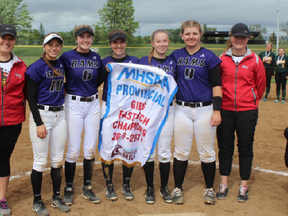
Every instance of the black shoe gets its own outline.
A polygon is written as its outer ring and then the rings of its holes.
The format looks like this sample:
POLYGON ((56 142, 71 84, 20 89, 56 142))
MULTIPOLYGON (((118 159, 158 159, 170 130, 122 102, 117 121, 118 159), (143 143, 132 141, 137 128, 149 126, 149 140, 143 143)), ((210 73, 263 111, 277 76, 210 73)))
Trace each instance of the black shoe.
POLYGON ((90 185, 86 186, 85 185, 82 189, 83 192, 82 195, 83 198, 89 200, 93 203, 96 204, 100 203, 100 198, 96 196, 94 192, 92 190, 92 186, 90 185))
POLYGON ((215 203, 215 193, 213 188, 207 188, 209 189, 204 189, 204 202, 205 204, 209 204, 214 205, 215 203))
POLYGON ((145 193, 146 195, 145 200, 147 204, 154 204, 155 202, 155 191, 153 187, 148 187, 145 193))
POLYGON ((65 203, 60 196, 52 196, 51 206, 55 208, 57 208, 61 211, 59 212, 65 213, 70 212, 70 210, 69 206, 65 204, 65 203))
POLYGON ((246 202, 248 199, 248 188, 244 186, 240 185, 239 190, 238 198, 238 202, 246 202))
POLYGON ((134 199, 134 195, 131 190, 131 188, 129 184, 124 184, 122 187, 121 191, 124 196, 126 200, 131 201, 134 199))
POLYGON ((108 200, 115 201, 117 200, 117 196, 114 189, 114 185, 111 183, 112 184, 108 184, 106 187, 106 197, 108 200))
POLYGON ((38 216, 49 216, 49 213, 45 206, 44 202, 41 200, 36 201, 38 202, 33 202, 33 205, 32 210, 36 212, 38 216))
POLYGON ((222 200, 226 199, 228 194, 229 189, 227 184, 222 184, 221 182, 219 190, 216 194, 217 199, 222 200))
POLYGON ((64 201, 66 205, 72 205, 73 203, 73 196, 74 188, 72 187, 65 187, 64 190, 64 201))
POLYGON ((182 188, 179 188, 177 187, 172 191, 173 201, 175 204, 184 204, 184 200, 182 188))
POLYGON ((160 196, 163 197, 164 201, 167 203, 172 203, 173 201, 173 196, 172 196, 170 191, 169 191, 168 187, 164 187, 166 188, 161 188, 160 191, 160 196))

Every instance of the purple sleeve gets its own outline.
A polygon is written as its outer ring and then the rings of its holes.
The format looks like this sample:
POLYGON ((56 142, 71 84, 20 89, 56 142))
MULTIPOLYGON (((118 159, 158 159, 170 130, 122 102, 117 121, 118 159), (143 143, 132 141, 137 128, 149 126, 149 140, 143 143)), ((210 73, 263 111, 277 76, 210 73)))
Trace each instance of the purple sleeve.
POLYGON ((206 57, 206 61, 208 58, 209 62, 208 60, 207 65, 208 70, 211 70, 212 69, 217 65, 221 63, 221 61, 213 52, 209 51, 209 54, 207 59, 206 57))
POLYGON ((39 65, 38 67, 39 60, 33 63, 33 64, 29 66, 26 72, 27 75, 33 80, 38 83, 40 83, 42 78, 42 75, 40 70, 39 69, 39 65))

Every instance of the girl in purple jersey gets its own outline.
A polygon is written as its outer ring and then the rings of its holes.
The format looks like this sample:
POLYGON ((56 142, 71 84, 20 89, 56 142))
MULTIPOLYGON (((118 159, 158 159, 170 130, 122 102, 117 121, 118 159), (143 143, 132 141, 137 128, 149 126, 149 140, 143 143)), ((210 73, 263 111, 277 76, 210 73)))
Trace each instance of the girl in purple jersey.
POLYGON ((75 49, 63 53, 59 59, 62 61, 65 69, 66 85, 65 109, 68 128, 67 147, 68 146, 65 163, 65 172, 66 186, 64 189, 64 200, 67 205, 72 205, 73 201, 73 183, 76 167, 76 162, 80 152, 82 131, 84 130, 84 138, 83 147, 84 155, 83 168, 84 172, 83 176, 84 184, 82 190, 82 197, 94 203, 100 203, 100 199, 93 193, 91 183, 95 157, 96 144, 98 139, 100 119, 100 104, 98 98, 98 89, 99 75, 102 71, 101 58, 98 54, 90 50, 93 40, 93 35, 94 35, 92 27, 88 25, 77 25, 74 30, 74 36, 76 40, 77 46, 75 49))
POLYGON ((67 134, 67 126, 64 109, 64 70, 63 63, 56 58, 61 52, 63 41, 62 37, 56 33, 49 33, 44 39, 43 45, 44 51, 41 58, 28 67, 26 74, 27 86, 27 98, 31 111, 29 121, 29 127, 30 137, 32 144, 34 157, 33 168, 31 175, 31 179, 34 197, 33 210, 39 215, 49 215, 48 210, 46 209, 41 197, 42 176, 47 163, 48 149, 50 149, 51 171, 51 177, 53 186, 52 207, 58 208, 61 212, 65 213, 70 211, 70 208, 64 202, 60 196, 60 191, 62 176, 62 164, 67 134))
MULTIPOLYGON (((169 177, 170 170, 171 152, 171 143, 173 132, 173 123, 174 107, 172 102, 169 108, 169 112, 168 117, 164 126, 160 134, 157 145, 158 146, 159 168, 160 169, 161 185, 160 194, 163 198, 166 203, 173 203, 173 198, 167 186, 169 177)), ((174 69, 176 66, 176 62, 172 58, 165 55, 169 45, 169 39, 168 32, 163 29, 158 29, 152 33, 151 38, 152 49, 151 50, 149 56, 142 57, 139 61, 139 64, 148 65, 160 68, 161 69, 174 77, 174 69)), ((154 151, 144 166, 144 170, 147 184, 146 197, 145 199, 147 204, 153 204, 155 201, 155 193, 153 181, 154 175, 154 160, 156 153, 156 149, 154 151)))
MULTIPOLYGON (((108 34, 108 38, 110 42, 110 46, 112 50, 112 55, 102 59, 103 71, 104 73, 100 80, 104 80, 104 84, 102 100, 101 113, 102 118, 106 111, 106 106, 108 86, 108 77, 107 77, 109 73, 106 69, 106 65, 111 62, 115 62, 120 63, 120 62, 127 63, 137 63, 139 59, 136 57, 130 56, 125 54, 127 44, 126 39, 127 38, 126 34, 123 30, 119 29, 114 29, 108 34)), ((106 199, 113 201, 117 200, 117 197, 112 180, 114 165, 113 161, 106 161, 102 163, 102 167, 104 176, 106 183, 106 199)), ((122 165, 123 173, 123 183, 121 191, 124 196, 125 200, 134 200, 134 195, 131 190, 130 181, 133 171, 133 167, 128 167, 124 164, 122 165)))
POLYGON ((221 121, 220 110, 222 98, 220 69, 219 65, 221 61, 214 53, 200 46, 200 38, 203 32, 200 23, 194 20, 189 20, 181 24, 181 35, 186 47, 174 51, 171 56, 177 63, 175 72, 178 89, 176 96, 176 102, 174 116, 174 136, 175 146, 173 167, 174 171, 175 188, 173 191, 173 201, 177 204, 183 204, 184 202, 182 186, 187 168, 193 137, 194 133, 206 186, 204 194, 204 202, 207 204, 215 204, 215 194, 213 186, 215 175, 215 156, 214 145, 216 130, 221 121))

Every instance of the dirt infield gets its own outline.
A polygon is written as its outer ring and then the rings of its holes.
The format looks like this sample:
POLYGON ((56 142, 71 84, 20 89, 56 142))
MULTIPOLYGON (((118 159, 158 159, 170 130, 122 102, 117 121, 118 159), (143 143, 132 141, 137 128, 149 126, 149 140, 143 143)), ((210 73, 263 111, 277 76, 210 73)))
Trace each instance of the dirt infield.
MULTIPOLYGON (((288 99, 286 104, 275 104, 275 84, 272 84, 272 90, 267 102, 261 101, 259 115, 254 144, 254 156, 253 167, 263 169, 272 170, 280 173, 272 174, 254 169, 249 184, 249 200, 245 203, 237 203, 238 188, 240 183, 239 171, 236 165, 233 169, 229 182, 230 191, 227 199, 222 201, 217 200, 215 205, 211 206, 205 205, 203 201, 204 185, 204 181, 201 169, 198 163, 190 163, 186 175, 183 187, 184 191, 185 205, 165 204, 159 194, 160 182, 158 164, 155 168, 155 173, 154 182, 156 193, 156 203, 148 206, 145 202, 145 197, 144 193, 146 188, 144 173, 140 166, 135 167, 131 182, 133 191, 135 196, 135 200, 130 202, 126 201, 121 194, 122 174, 122 166, 118 165, 115 166, 113 178, 118 199, 115 203, 105 199, 105 182, 99 161, 95 166, 95 171, 93 177, 92 183, 94 190, 101 200, 101 204, 96 205, 84 200, 81 196, 83 181, 83 170, 81 165, 77 166, 74 184, 75 190, 74 203, 71 207, 71 212, 66 214, 61 214, 58 210, 51 207, 52 185, 49 170, 45 171, 43 176, 42 193, 42 197, 51 216, 65 215, 110 216, 117 215, 121 216, 130 215, 156 215, 154 214, 176 215, 182 213, 191 213, 208 216, 217 215, 259 215, 263 216, 278 215, 288 215, 288 202, 286 198, 288 194, 288 177, 285 177, 287 169, 284 163, 284 152, 286 144, 286 140, 283 135, 284 130, 288 124, 287 116, 288 104, 288 99)), ((17 143, 11 159, 11 176, 18 176, 11 180, 8 188, 7 199, 13 215, 17 216, 36 215, 32 210, 33 197, 30 176, 27 172, 32 170, 33 155, 28 128, 28 118, 29 114, 27 112, 27 119, 23 125, 22 132, 17 143)), ((194 142, 189 160, 192 161, 199 161, 197 150, 194 142)), ((172 165, 169 182, 169 187, 172 191, 174 185, 172 165)), ((217 168, 215 184, 215 189, 218 190, 219 180, 218 166, 217 168)), ((236 151, 233 164, 238 165, 238 154, 236 151)), ((77 162, 81 163, 84 160, 82 151, 77 162)), ((62 194, 63 196, 64 177, 62 183, 62 194)), ((215 143, 215 151, 218 147, 215 143)), ((96 158, 100 158, 98 152, 96 158)))

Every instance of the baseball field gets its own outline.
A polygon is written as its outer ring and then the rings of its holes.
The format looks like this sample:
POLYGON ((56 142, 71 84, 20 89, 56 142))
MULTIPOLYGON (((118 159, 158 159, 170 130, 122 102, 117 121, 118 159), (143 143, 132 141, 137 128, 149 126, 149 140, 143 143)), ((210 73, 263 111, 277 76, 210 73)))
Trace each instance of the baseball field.
MULTIPOLYGON (((118 216, 155 215, 198 215, 204 216, 225 215, 245 215, 266 216, 277 215, 281 216, 288 215, 288 203, 287 199, 288 191, 288 174, 287 169, 284 164, 284 153, 286 144, 286 140, 283 135, 284 129, 288 126, 287 113, 288 104, 274 103, 275 97, 275 83, 271 87, 271 92, 267 102, 260 101, 259 119, 256 129, 254 148, 254 156, 252 176, 249 182, 249 200, 245 203, 238 203, 237 198, 240 181, 238 165, 238 158, 237 147, 234 156, 234 165, 231 176, 228 182, 230 188, 228 196, 226 200, 216 200, 216 204, 211 206, 204 204, 203 195, 205 186, 195 142, 193 142, 192 151, 189 160, 189 164, 183 186, 185 205, 165 204, 159 193, 160 183, 158 164, 156 162, 154 181, 156 193, 156 203, 148 206, 145 202, 145 196, 146 184, 143 169, 139 166, 135 167, 131 182, 135 200, 130 202, 125 200, 121 194, 122 176, 122 167, 119 163, 115 166, 113 180, 118 198, 117 202, 106 201, 105 190, 105 182, 99 160, 99 153, 97 152, 92 183, 94 190, 101 200, 100 204, 93 204, 81 197, 83 181, 83 171, 82 167, 83 155, 82 149, 79 157, 76 172, 74 184, 75 190, 74 199, 74 203, 71 207, 71 212, 64 214, 51 207, 52 185, 49 168, 51 164, 47 164, 47 169, 44 173, 43 177, 42 192, 42 197, 51 216, 69 215, 74 216, 118 216)), ((11 158, 11 179, 8 190, 7 199, 13 215, 17 216, 36 215, 32 210, 33 195, 30 179, 30 171, 32 170, 33 156, 28 127, 29 108, 27 112, 26 120, 23 124, 23 129, 11 158)), ((169 184, 170 191, 174 188, 173 170, 171 165, 169 184)), ((215 190, 219 190, 219 175, 217 166, 215 185, 215 190)), ((63 176, 61 194, 63 197, 64 180, 63 176)), ((215 143, 215 149, 217 152, 217 143, 215 143)), ((174 146, 173 140, 171 145, 174 146)))

